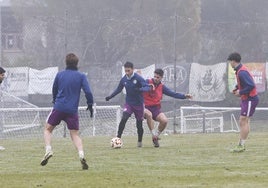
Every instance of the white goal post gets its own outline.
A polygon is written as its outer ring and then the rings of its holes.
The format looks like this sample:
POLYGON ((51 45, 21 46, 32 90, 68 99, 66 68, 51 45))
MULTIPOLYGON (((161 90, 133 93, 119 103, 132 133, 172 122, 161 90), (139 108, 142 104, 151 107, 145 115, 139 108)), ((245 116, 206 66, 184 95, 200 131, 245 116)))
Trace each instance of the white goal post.
MULTIPOLYGON (((43 135, 43 128, 47 118, 53 107, 25 107, 5 108, 1 107, 0 110, 0 138, 21 137, 39 137, 43 135)), ((106 135, 115 135, 119 122, 121 118, 121 108, 119 105, 105 106, 97 106, 96 103, 93 107, 93 118, 90 118, 90 114, 88 110, 86 112, 87 106, 80 106, 78 110, 80 130, 80 134, 85 136, 106 135)), ((62 126, 57 126, 54 131, 53 134, 57 136, 61 136, 66 137, 66 127, 65 122, 61 121, 62 126)))
MULTIPOLYGON (((238 121, 240 114, 240 108, 236 107, 213 107, 191 106, 180 106, 180 122, 181 128, 180 133, 196 133, 200 132, 204 133, 213 132, 239 132, 239 128, 238 121)), ((259 112, 264 111, 268 111, 268 108, 263 108, 259 107, 261 108, 256 108, 256 111, 253 117, 258 116, 255 121, 251 121, 251 124, 261 124, 267 120, 267 115, 259 112)))

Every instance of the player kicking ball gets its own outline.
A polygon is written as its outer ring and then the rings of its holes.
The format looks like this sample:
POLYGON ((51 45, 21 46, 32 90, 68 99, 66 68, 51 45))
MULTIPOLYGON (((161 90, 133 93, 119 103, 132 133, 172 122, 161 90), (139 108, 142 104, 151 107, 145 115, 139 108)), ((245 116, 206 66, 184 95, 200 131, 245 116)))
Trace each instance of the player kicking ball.
POLYGON ((136 119, 136 123, 138 138, 137 147, 142 147, 142 140, 144 131, 143 128, 144 103, 142 93, 144 91, 148 91, 152 88, 148 85, 147 85, 145 81, 141 76, 134 72, 134 67, 133 63, 127 61, 124 65, 125 74, 121 79, 117 87, 111 95, 105 98, 106 101, 108 101, 112 98, 116 96, 118 94, 125 88, 126 92, 126 98, 122 117, 118 127, 117 135, 118 136, 116 137, 121 139, 126 123, 131 115, 134 113, 136 119))
POLYGON ((152 86, 153 89, 147 92, 143 93, 145 108, 144 112, 147 123, 152 135, 152 139, 154 147, 159 147, 159 136, 167 126, 168 120, 166 116, 162 111, 161 113, 161 102, 163 94, 177 99, 192 99, 192 95, 188 94, 185 94, 177 93, 171 90, 167 87, 161 82, 164 74, 164 71, 161 69, 156 69, 154 72, 154 78, 145 80, 147 83, 152 86), (156 132, 154 132, 154 121, 160 122, 159 123, 158 128, 156 132))

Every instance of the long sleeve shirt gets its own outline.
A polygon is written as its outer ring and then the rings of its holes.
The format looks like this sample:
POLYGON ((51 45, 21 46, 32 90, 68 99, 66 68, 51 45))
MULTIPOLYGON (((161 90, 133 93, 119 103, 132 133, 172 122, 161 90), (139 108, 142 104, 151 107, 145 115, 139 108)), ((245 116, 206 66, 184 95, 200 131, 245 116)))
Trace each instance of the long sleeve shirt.
POLYGON ((56 76, 54 80, 52 91, 53 95, 54 107, 54 109, 58 110, 62 112, 69 113, 73 114, 78 112, 78 107, 80 98, 81 88, 84 92, 87 100, 87 104, 93 104, 93 97, 89 84, 87 80, 86 75, 81 73, 76 70, 68 69, 65 70, 60 72, 59 72, 56 76))
POLYGON ((144 91, 148 91, 151 89, 150 85, 148 85, 142 77, 136 73, 134 73, 132 77, 129 78, 125 75, 122 77, 119 83, 119 84, 115 90, 110 96, 110 98, 112 98, 118 94, 125 88, 126 92, 126 103, 132 105, 142 105, 144 101, 143 98, 142 92, 144 91))

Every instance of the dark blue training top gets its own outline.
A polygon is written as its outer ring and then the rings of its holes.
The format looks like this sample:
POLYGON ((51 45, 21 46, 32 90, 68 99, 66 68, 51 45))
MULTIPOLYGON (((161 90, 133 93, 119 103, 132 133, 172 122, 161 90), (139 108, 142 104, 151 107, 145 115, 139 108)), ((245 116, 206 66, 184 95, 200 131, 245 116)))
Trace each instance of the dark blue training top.
POLYGON ((58 73, 57 74, 54 80, 52 91, 53 94, 54 108, 55 109, 62 112, 69 113, 73 114, 78 112, 78 108, 81 90, 82 88, 84 92, 87 100, 87 104, 93 104, 93 96, 91 92, 89 84, 87 80, 86 75, 81 73, 76 70, 68 69, 65 70, 58 73))
POLYGON ((115 96, 120 93, 123 89, 124 87, 126 90, 126 103, 130 105, 136 106, 141 105, 144 103, 142 92, 145 91, 149 91, 150 89, 150 87, 141 76, 136 73, 135 72, 131 78, 129 78, 125 75, 122 77, 117 88, 115 90, 110 96, 111 98, 115 96))
POLYGON ((177 93, 173 91, 164 85, 163 86, 163 94, 164 94, 171 97, 178 99, 186 99, 185 94, 179 93, 177 93))

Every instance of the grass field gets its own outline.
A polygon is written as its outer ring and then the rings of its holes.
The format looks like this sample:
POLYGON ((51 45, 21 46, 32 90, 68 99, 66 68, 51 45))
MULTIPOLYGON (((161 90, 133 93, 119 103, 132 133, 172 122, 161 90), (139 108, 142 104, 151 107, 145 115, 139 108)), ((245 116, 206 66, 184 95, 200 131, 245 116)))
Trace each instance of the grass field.
POLYGON ((40 166, 40 161, 44 154, 42 138, 38 139, 13 139, 1 140, 0 145, 6 147, 6 150, 0 152, 0 188, 24 188, 41 187, 70 188, 68 187, 83 188, 85 187, 100 188, 156 187, 171 188, 179 187, 214 188, 222 187, 226 188, 237 187, 249 188, 268 187, 268 138, 267 133, 260 133, 252 132, 247 142, 247 150, 243 153, 230 153, 229 150, 237 143, 238 133, 218 134, 193 134, 161 136, 160 144, 160 148, 156 148, 152 147, 151 138, 148 134, 144 138, 143 148, 136 148, 136 136, 123 136, 124 147, 120 149, 114 149, 110 148, 110 137, 93 137, 83 138, 86 155, 89 166, 89 171, 82 171, 77 154, 69 138, 54 138, 53 143, 54 155, 46 166, 40 166))

